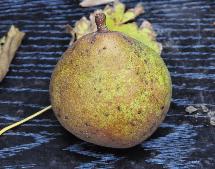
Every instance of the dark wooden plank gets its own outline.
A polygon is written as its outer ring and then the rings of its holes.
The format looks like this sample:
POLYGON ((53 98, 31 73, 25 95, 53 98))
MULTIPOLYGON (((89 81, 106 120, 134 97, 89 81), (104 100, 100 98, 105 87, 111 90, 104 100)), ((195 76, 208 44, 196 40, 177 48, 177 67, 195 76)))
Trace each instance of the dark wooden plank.
MULTIPOLYGON (((215 13, 215 5, 214 1, 172 0, 158 1, 143 1, 146 13, 137 18, 140 23, 144 19, 151 21, 158 34, 158 39, 163 45, 164 49, 162 55, 171 73, 173 81, 173 98, 170 110, 164 122, 151 138, 140 145, 130 149, 122 150, 103 148, 81 141, 63 129, 59 124, 51 111, 11 131, 0 137, 0 168, 10 169, 17 168, 78 168, 82 169, 101 168, 133 169, 148 168, 159 169, 163 168, 176 169, 215 169, 215 128, 209 124, 209 119, 206 114, 196 116, 186 114, 184 110, 186 106, 192 104, 205 103, 209 109, 215 109, 214 91, 215 77, 215 60, 214 56, 215 46, 215 26, 213 25, 215 13)), ((26 0, 13 1, 1 0, 0 5, 0 35, 4 34, 11 24, 15 24, 25 31, 27 35, 12 64, 9 74, 0 85, 0 128, 25 117, 41 108, 50 104, 48 90, 49 81, 51 73, 60 56, 67 47, 70 39, 69 35, 65 34, 62 26, 68 23, 72 24, 83 15, 87 15, 97 8, 84 9, 80 8, 77 1, 67 0, 62 1, 52 0, 24 1, 26 0)), ((128 7, 133 7, 137 0, 125 1, 128 7)))

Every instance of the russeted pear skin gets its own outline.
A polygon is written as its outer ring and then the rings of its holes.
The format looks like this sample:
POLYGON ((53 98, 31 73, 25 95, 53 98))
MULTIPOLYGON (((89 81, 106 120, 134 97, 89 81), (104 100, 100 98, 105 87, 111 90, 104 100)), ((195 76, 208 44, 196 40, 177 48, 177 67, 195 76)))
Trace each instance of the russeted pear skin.
POLYGON ((149 137, 158 127, 164 119, 169 108, 172 92, 171 79, 167 68, 160 55, 142 43, 121 33, 117 32, 108 31, 105 25, 105 15, 100 13, 96 15, 97 32, 88 34, 78 40, 65 52, 53 71, 50 84, 50 98, 53 109, 57 118, 64 128, 79 138, 88 142, 105 147, 120 148, 128 148, 137 145, 149 137))

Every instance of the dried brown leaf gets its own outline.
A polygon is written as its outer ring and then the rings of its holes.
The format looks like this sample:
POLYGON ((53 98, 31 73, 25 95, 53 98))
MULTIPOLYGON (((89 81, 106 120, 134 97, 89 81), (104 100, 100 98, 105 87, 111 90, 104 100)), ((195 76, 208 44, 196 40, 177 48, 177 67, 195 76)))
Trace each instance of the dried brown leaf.
MULTIPOLYGON (((118 31, 124 33, 133 38, 143 43, 151 48, 160 54, 162 50, 162 45, 156 41, 156 34, 153 29, 151 24, 147 21, 144 21, 140 28, 135 22, 130 22, 133 20, 138 16, 144 12, 144 9, 142 3, 138 3, 135 7, 126 11, 126 7, 125 4, 120 2, 121 1, 115 0, 112 6, 108 5, 102 10, 97 10, 93 13, 90 16, 88 20, 86 17, 81 18, 81 20, 77 21, 73 30, 75 33, 75 38, 78 39, 83 36, 89 33, 94 32, 96 31, 95 16, 96 13, 101 12, 105 13, 106 17, 106 23, 109 30, 114 31, 118 31)), ((74 37, 74 34, 71 35, 74 37)), ((72 44, 72 40, 71 43, 69 44, 72 44)))
POLYGON ((113 0, 83 0, 80 4, 80 6, 84 7, 88 7, 100 5, 109 3, 115 1, 113 0))
POLYGON ((25 34, 26 33, 22 33, 24 32, 19 31, 19 29, 12 25, 9 30, 6 37, 5 35, 0 41, 1 41, 0 48, 0 82, 1 82, 7 73, 9 69, 9 66, 17 50, 20 45, 23 38, 25 34))

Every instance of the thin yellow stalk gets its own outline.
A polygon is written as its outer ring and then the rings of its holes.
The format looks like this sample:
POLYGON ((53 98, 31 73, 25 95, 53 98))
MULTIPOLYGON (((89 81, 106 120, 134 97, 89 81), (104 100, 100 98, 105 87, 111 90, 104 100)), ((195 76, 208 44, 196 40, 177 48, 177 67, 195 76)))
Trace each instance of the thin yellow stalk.
POLYGON ((30 116, 18 122, 12 124, 0 130, 0 135, 1 135, 7 131, 20 125, 38 116, 50 109, 53 107, 51 105, 43 109, 38 112, 37 112, 30 116))

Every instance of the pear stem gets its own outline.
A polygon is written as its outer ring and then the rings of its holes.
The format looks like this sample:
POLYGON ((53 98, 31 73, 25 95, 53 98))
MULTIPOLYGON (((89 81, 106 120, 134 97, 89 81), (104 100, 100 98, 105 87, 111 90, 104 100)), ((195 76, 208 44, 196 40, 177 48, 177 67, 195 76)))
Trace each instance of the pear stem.
POLYGON ((95 20, 97 27, 97 31, 103 33, 104 32, 108 32, 108 29, 106 25, 106 15, 103 13, 97 13, 95 16, 95 20))
POLYGON ((53 107, 50 105, 49 106, 41 110, 26 118, 18 122, 12 124, 0 130, 0 135, 1 135, 7 131, 20 125, 38 116, 50 109, 53 107))

